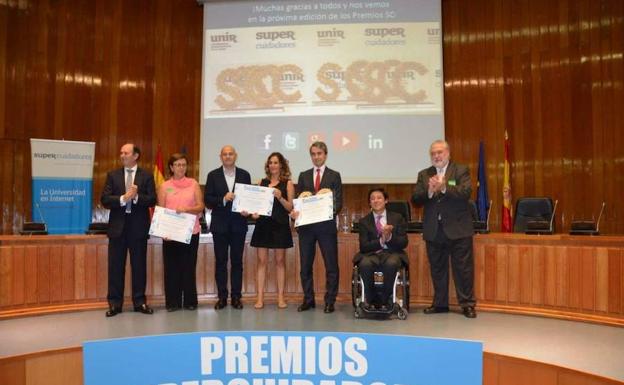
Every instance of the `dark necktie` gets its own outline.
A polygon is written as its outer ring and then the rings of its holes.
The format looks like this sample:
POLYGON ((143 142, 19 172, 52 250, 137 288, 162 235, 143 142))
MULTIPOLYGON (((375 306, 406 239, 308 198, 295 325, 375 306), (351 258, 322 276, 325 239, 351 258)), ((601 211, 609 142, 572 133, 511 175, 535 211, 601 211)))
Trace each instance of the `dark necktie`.
MULTIPOLYGON (((126 192, 130 189, 133 183, 133 179, 132 176, 133 170, 131 169, 127 169, 127 174, 125 186, 126 188, 126 192)), ((131 213, 132 202, 132 198, 130 200, 126 202, 126 208, 125 212, 127 213, 131 213)))

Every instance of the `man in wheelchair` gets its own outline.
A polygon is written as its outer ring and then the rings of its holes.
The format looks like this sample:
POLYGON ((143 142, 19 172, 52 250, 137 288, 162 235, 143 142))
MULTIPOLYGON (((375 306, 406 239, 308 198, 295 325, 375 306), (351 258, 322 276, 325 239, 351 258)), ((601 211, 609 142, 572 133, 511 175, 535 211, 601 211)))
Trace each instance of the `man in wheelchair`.
POLYGON ((398 271, 403 265, 408 263, 408 257, 404 250, 409 242, 406 233, 406 222, 401 214, 385 210, 388 202, 388 193, 382 188, 372 188, 368 195, 371 212, 359 221, 359 238, 360 252, 354 256, 353 262, 358 268, 363 284, 364 302, 362 306, 365 311, 380 312, 391 312, 394 307, 394 300, 393 296, 394 282, 398 271), (375 290, 375 280, 380 281, 381 276, 380 272, 383 273, 383 286, 381 290, 375 290))

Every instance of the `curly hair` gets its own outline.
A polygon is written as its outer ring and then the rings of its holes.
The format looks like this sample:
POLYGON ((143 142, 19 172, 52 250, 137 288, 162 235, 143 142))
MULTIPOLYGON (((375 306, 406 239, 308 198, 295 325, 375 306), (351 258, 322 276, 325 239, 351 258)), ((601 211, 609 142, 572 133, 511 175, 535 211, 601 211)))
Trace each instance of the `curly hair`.
POLYGON ((280 173, 279 177, 280 181, 288 181, 291 177, 291 173, 288 160, 279 152, 272 152, 268 157, 265 163, 265 174, 269 180, 271 176, 269 169, 269 163, 272 157, 276 156, 280 166, 280 173))

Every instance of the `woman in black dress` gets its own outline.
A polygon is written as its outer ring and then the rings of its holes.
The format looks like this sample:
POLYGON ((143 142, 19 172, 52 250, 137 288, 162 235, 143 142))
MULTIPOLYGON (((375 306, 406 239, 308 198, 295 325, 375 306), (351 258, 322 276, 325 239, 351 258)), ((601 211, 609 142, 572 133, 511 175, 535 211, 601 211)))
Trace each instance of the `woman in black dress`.
POLYGON ((265 164, 266 177, 259 182, 261 186, 274 188, 274 199, 271 217, 265 216, 252 215, 257 221, 250 245, 257 248, 257 277, 256 281, 257 293, 257 300, 254 307, 259 310, 264 307, 264 295, 267 259, 269 249, 274 249, 277 272, 278 308, 282 309, 288 307, 284 297, 285 277, 285 252, 287 248, 293 247, 293 242, 289 219, 289 212, 293 209, 294 189, 288 162, 280 152, 270 154, 265 164))

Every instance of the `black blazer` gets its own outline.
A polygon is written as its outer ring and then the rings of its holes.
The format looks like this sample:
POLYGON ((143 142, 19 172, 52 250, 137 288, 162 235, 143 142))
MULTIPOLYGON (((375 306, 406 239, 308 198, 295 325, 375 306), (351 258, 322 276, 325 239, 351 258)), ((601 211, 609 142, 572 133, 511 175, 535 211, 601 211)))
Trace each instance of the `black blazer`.
MULTIPOLYGON (((343 204, 342 191, 342 185, 340 173, 331 169, 326 167, 320 182, 320 189, 327 188, 332 189, 334 204, 334 216, 336 216, 341 210, 343 204)), ((296 197, 302 192, 307 191, 314 193, 314 168, 304 171, 299 174, 298 182, 296 188, 296 197)))
POLYGON ((458 239, 473 236, 473 224, 469 201, 471 194, 471 184, 469 170, 467 166, 450 162, 445 173, 446 183, 446 194, 436 194, 430 199, 428 195, 428 180, 437 173, 435 167, 430 167, 419 172, 415 191, 412 196, 412 202, 417 205, 424 205, 423 236, 426 241, 434 241, 438 225, 438 216, 441 217, 443 231, 449 239, 458 239))
MULTIPOLYGON (((150 225, 150 219, 149 208, 156 204, 156 196, 154 179, 152 174, 141 168, 137 168, 136 174, 134 178, 134 183, 138 188, 138 199, 136 203, 133 202, 131 212, 129 215, 133 216, 135 226, 129 229, 133 238, 147 238, 150 225)), ((126 193, 125 182, 125 168, 119 168, 108 173, 104 187, 100 199, 102 205, 110 211, 108 231, 108 237, 113 238, 120 237, 122 234, 126 217, 125 206, 120 206, 120 196, 126 193)))
MULTIPOLYGON (((353 262, 357 264, 364 256, 374 254, 382 249, 377 231, 373 212, 372 211, 359 221, 359 242, 360 252, 353 257, 353 262)), ((408 264, 408 257, 404 250, 407 246, 408 242, 408 238, 406 232, 407 223, 402 215, 397 213, 386 210, 387 223, 394 226, 391 239, 386 245, 388 247, 387 252, 395 253, 399 255, 404 263, 408 264)))
MULTIPOLYGON (((243 217, 240 213, 232 212, 232 202, 227 202, 225 206, 223 204, 223 198, 229 191, 222 166, 213 170, 208 174, 205 187, 204 200, 205 205, 212 209, 210 229, 211 233, 243 232, 247 232, 247 218, 243 217)), ((250 174, 243 169, 236 167, 235 183, 251 184, 250 174)))

